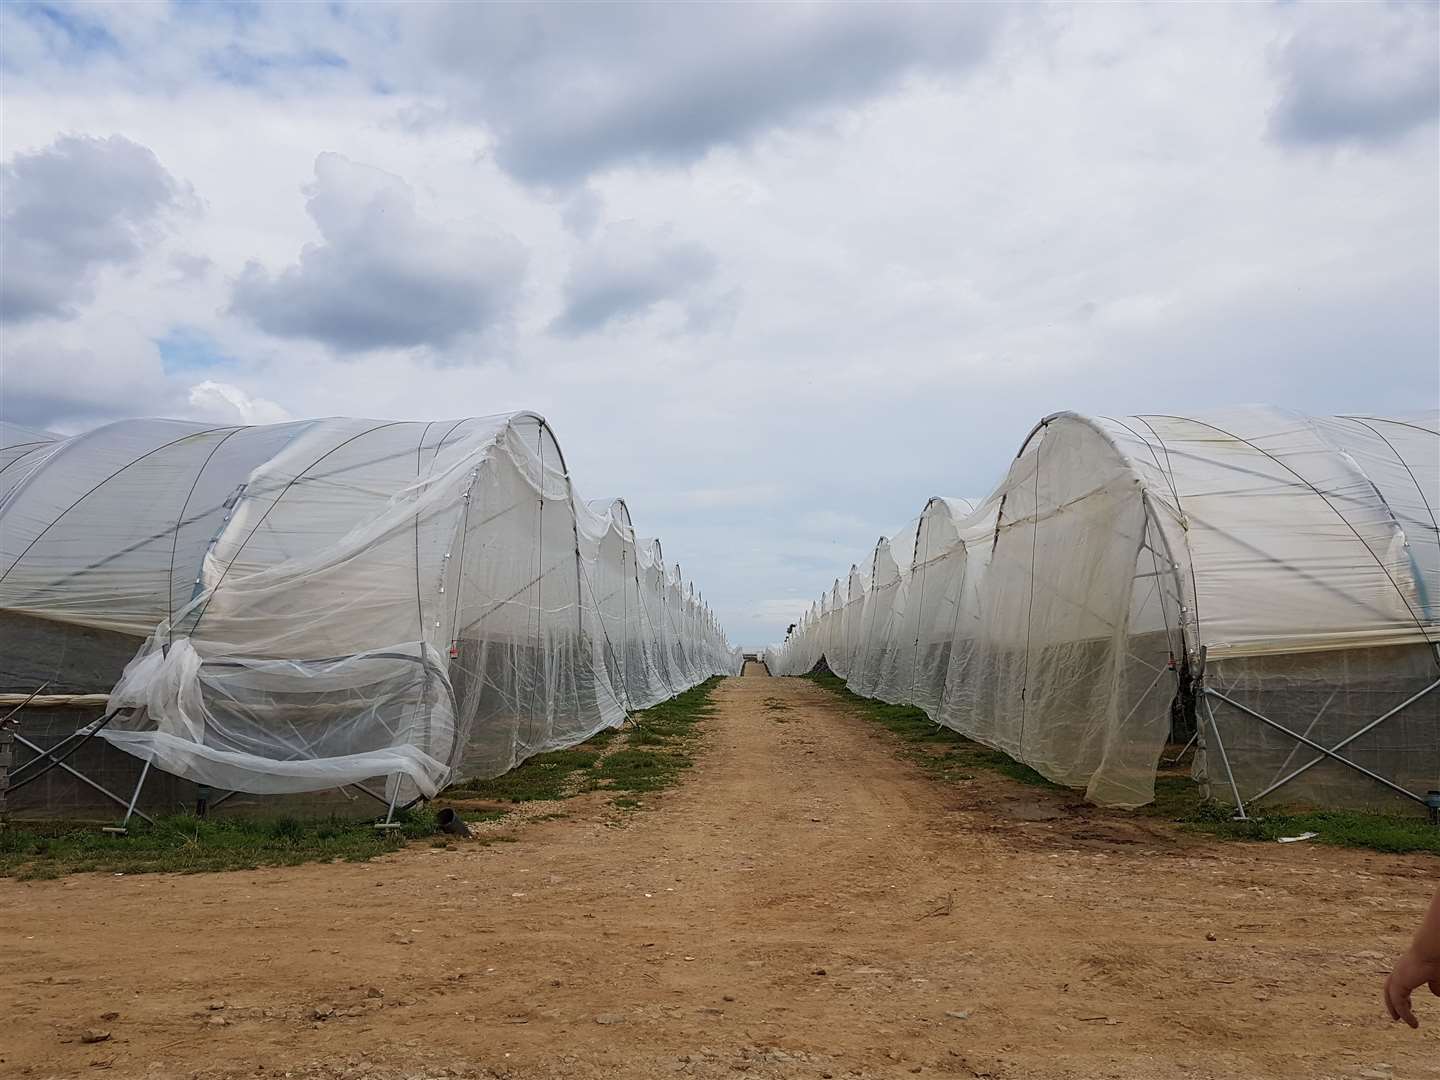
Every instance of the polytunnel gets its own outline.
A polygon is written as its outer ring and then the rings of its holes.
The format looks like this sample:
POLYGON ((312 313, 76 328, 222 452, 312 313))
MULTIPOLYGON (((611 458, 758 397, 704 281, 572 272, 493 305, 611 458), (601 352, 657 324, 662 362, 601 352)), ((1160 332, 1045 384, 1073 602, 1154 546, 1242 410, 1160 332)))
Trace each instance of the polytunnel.
POLYGON ((882 669, 889 644, 893 639, 892 624, 897 608, 903 612, 903 598, 896 597, 900 581, 899 568, 892 554, 889 539, 882 537, 877 543, 870 561, 869 588, 865 591, 858 617, 858 639, 851 663, 850 686, 860 696, 874 697, 882 677, 882 669))
POLYGON ((914 523, 913 540, 907 565, 901 564, 901 580, 897 590, 899 609, 894 616, 892 640, 885 649, 889 658, 874 696, 891 703, 914 703, 933 716, 939 705, 948 666, 951 642, 960 628, 957 624, 961 611, 959 592, 964 581, 965 549, 959 526, 974 510, 974 504, 964 499, 931 497, 914 523))
POLYGON ((738 670, 739 661, 710 613, 661 561, 658 541, 638 541, 623 500, 586 505, 574 492, 563 454, 548 424, 533 412, 441 422, 330 419, 261 426, 218 427, 172 420, 124 420, 69 439, 8 429, 0 456, 0 633, 6 657, 5 693, 108 694, 104 719, 82 727, 74 710, 26 708, 19 736, 43 780, 14 793, 12 811, 76 813, 95 792, 123 804, 151 776, 143 806, 176 805, 186 784, 228 794, 366 793, 393 805, 433 794, 456 778, 497 776, 537 752, 570 745, 710 676, 738 670))
MULTIPOLYGON (((918 553, 893 590, 891 619, 870 618, 890 639, 861 645, 862 654, 912 653, 896 679, 861 686, 875 697, 918 705, 937 720, 1109 805, 1137 805, 1153 799, 1155 770, 1167 740, 1196 742, 1195 775, 1211 794, 1238 807, 1279 802, 1391 809, 1419 806, 1440 783, 1440 595, 1440 413, 1416 418, 1312 417, 1273 408, 1249 407, 1208 416, 1048 417, 1030 433, 1000 487, 961 518, 930 501, 914 525, 918 553)), ((837 646, 821 626, 803 626, 766 659, 775 674, 800 674, 837 646)))
POLYGON ((868 565, 863 571, 858 564, 852 564, 849 571, 844 598, 840 611, 837 646, 832 661, 832 668, 837 675, 849 679, 857 653, 861 652, 864 608, 866 595, 870 585, 868 565))

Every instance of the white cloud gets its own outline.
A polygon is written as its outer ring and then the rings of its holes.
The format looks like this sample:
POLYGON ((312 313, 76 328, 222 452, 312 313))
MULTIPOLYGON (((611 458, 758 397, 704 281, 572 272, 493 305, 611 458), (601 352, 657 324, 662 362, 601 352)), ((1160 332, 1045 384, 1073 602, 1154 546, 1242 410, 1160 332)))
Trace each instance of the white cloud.
POLYGON ((307 209, 324 241, 303 247, 298 262, 275 275, 250 261, 234 287, 232 309, 272 335, 313 339, 343 352, 414 346, 445 347, 464 337, 506 330, 527 262, 524 250, 513 237, 470 221, 431 222, 416 213, 414 191, 399 177, 328 152, 315 159, 315 182, 308 189, 307 209))
POLYGON ((421 8, 412 44, 416 61, 446 89, 458 109, 482 120, 498 137, 497 158, 512 175, 532 184, 569 185, 608 168, 632 163, 689 164, 717 145, 742 145, 775 126, 801 122, 892 88, 912 70, 963 72, 978 64, 990 49, 1005 9, 991 5, 792 4, 749 7, 742 12, 720 3, 648 6, 620 2, 578 5, 429 5, 421 8))
POLYGON ((703 246, 677 238, 672 228, 648 229, 631 220, 608 226, 602 235, 579 252, 564 284, 564 309, 554 322, 556 332, 571 336, 589 333, 643 316, 663 304, 674 304, 683 314, 687 329, 708 330, 725 299, 710 289, 718 269, 716 256, 703 246))
POLYGON ((129 335, 116 318, 101 318, 84 325, 30 331, 8 329, 3 336, 3 362, 0 367, 0 416, 27 426, 71 432, 127 416, 176 415, 183 411, 184 391, 165 378, 154 345, 129 335), (91 348, 87 340, 91 334, 105 348, 91 348))
POLYGON ((226 383, 207 380, 189 388, 188 403, 195 416, 224 423, 239 423, 249 425, 277 423, 293 419, 290 413, 278 404, 263 398, 254 397, 239 387, 226 383))
POLYGON ((46 317, 73 318, 79 306, 94 298, 97 277, 103 269, 132 267, 159 236, 163 215, 186 205, 187 195, 149 149, 118 135, 101 138, 63 134, 42 150, 18 153, 0 168, 0 319, 17 321, 46 317))
MULTIPOLYGON (((118 135, 151 150, 177 185, 192 184, 206 212, 174 215, 120 271, 102 266, 71 317, 6 325, 1 409, 8 418, 74 429, 129 414, 241 416, 227 397, 190 399, 197 382, 225 383, 291 414, 430 418, 534 407, 552 420, 583 495, 624 494, 642 534, 659 535, 739 637, 774 637, 816 594, 937 494, 986 493, 1037 418, 1056 410, 1183 411, 1257 399, 1314 411, 1405 410, 1440 396, 1434 297, 1440 289, 1440 152, 1423 118, 1384 137, 1344 136, 1305 154, 1275 126, 1300 69, 1291 44, 1324 28, 1334 5, 1079 6, 1026 9, 973 40, 947 8, 905 7, 904 26, 873 35, 880 56, 857 74, 832 68, 834 57, 862 54, 849 8, 783 9, 777 41, 717 8, 648 28, 642 7, 592 34, 573 6, 474 15, 506 32, 487 46, 509 69, 434 65, 436 12, 320 5, 257 7, 246 21, 197 5, 63 9, 102 28, 55 46, 25 33, 20 5, 0 5, 6 147, 44 149, 64 134, 118 135), (166 372, 157 349, 180 326, 224 364, 166 372), (480 236, 510 235, 525 252, 524 281, 505 293, 480 236), (253 309, 232 310, 234 283, 258 263, 253 309), (577 56, 551 97, 523 94, 577 56), (716 117, 669 139, 666 116, 706 119, 702 104, 716 117), (339 154, 335 179, 316 175, 321 153, 339 154), (454 281, 476 290, 478 309, 454 301, 454 281), (750 79, 762 100, 735 98, 750 79)), ((1402 83, 1437 43, 1427 20, 1402 44, 1385 29, 1414 11, 1346 4, 1355 51, 1402 83)), ((1369 102, 1342 70, 1309 65, 1306 84, 1369 102)), ((453 33, 457 56, 474 42, 463 27, 453 33)))
POLYGON ((1440 8, 1433 3, 1377 5, 1318 4, 1305 9, 1300 25, 1275 56, 1281 90, 1272 118, 1272 133, 1282 142, 1298 145, 1389 142, 1421 126, 1433 125, 1440 115, 1440 8))

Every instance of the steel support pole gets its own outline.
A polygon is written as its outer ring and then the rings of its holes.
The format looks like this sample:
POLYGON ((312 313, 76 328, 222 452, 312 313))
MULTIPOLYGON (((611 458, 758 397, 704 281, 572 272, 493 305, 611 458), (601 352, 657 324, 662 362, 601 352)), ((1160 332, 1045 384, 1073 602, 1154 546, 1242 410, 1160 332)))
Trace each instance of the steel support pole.
MULTIPOLYGON (((40 747, 17 732, 14 737, 16 741, 28 747, 40 757, 51 759, 60 768, 106 796, 122 807, 128 807, 127 800, 104 787, 71 766, 66 761, 53 759, 53 753, 40 747)), ((138 809, 132 813, 153 825, 153 819, 138 809)))
MULTIPOLYGON (((1424 799, 1374 772, 1291 730, 1251 708, 1231 699, 1220 693, 1206 688, 1205 693, 1221 700, 1321 753, 1369 777, 1384 786, 1407 798, 1424 804, 1424 799)), ((1213 710, 1211 714, 1213 724, 1213 710)))
POLYGON ((1247 816, 1244 804, 1239 792, 1218 728, 1213 711, 1208 699, 1210 692, 1207 688, 1204 692, 1206 709, 1221 757, 1224 764, 1238 811, 1238 817, 1242 820, 1246 820, 1247 816))
POLYGON ((393 820, 403 778, 400 774, 395 774, 390 782, 392 793, 388 800, 386 817, 384 821, 375 825, 376 829, 390 829, 399 828, 400 824, 393 820))
POLYGON ((127 834, 129 820, 134 815, 140 794, 151 767, 151 761, 146 759, 124 817, 118 828, 106 828, 101 831, 109 833, 116 833, 122 835, 127 834))
MULTIPOLYGON (((1386 720, 1395 715, 1440 686, 1440 678, 1428 686, 1366 725, 1351 734, 1330 748, 1331 753, 1338 751, 1370 731, 1386 720)), ((1324 754, 1316 757, 1252 797, 1252 802, 1266 796, 1297 777, 1314 765, 1324 760, 1324 754)))
POLYGON ((1161 759, 1171 764, 1178 763, 1198 738, 1199 733, 1198 730, 1190 738, 1179 753, 1173 758, 1161 759))
MULTIPOLYGON (((17 774, 22 769, 38 763, 43 759, 55 760, 55 754, 75 739, 88 737, 99 723, 97 719, 78 729, 66 736, 47 750, 42 750, 37 746, 17 734, 16 738, 36 752, 38 756, 15 770, 17 774)), ((16 778, 12 775, 11 780, 13 785, 16 778)), ((63 762, 56 763, 63 766, 63 762)))

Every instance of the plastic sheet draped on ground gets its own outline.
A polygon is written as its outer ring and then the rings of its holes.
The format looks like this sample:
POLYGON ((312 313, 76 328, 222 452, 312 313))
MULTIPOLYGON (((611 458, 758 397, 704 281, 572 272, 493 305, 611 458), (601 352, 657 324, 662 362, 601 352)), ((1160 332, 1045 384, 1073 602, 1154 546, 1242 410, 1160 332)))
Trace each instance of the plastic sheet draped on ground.
POLYGON ((1103 805, 1138 805, 1153 799, 1156 765, 1168 737, 1196 737, 1195 775, 1218 798, 1414 810, 1440 781, 1440 412, 1411 418, 1312 417, 1272 408, 1243 408, 1209 416, 1049 417, 1030 433, 1000 486, 978 505, 938 497, 812 605, 787 639, 764 656, 773 674, 803 674, 822 659, 859 694, 919 706, 938 722, 1003 751, 1103 805))
POLYGON ((653 540, 638 540, 623 500, 585 504, 574 492, 560 448, 542 417, 520 413, 440 423, 331 419, 252 427, 220 427, 170 420, 127 420, 69 439, 6 425, 0 435, 0 616, 33 617, 145 639, 109 698, 111 709, 126 707, 101 736, 177 775, 220 789, 265 793, 308 791, 387 776, 406 793, 432 795, 452 778, 500 774, 534 753, 575 743, 713 675, 738 672, 740 660, 706 604, 653 540))

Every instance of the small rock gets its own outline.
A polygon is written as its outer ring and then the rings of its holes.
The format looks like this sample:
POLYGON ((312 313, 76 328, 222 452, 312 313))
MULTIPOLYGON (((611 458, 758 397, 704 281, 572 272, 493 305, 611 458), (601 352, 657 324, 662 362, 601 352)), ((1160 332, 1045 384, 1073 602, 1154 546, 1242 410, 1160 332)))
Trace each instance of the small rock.
POLYGON ((1207 941, 1214 942, 1218 940, 1217 935, 1212 931, 1206 933, 1205 938, 1207 941))
POLYGON ((88 1044, 93 1044, 107 1041, 111 1039, 111 1032, 103 1029, 87 1029, 80 1034, 80 1042, 88 1044))
POLYGON ((968 1020, 970 1014, 965 1011, 957 1011, 947 1010, 944 1015, 948 1018, 958 1020, 968 1020))
POLYGON ((624 1023, 624 1018, 621 1014, 607 1013, 596 1015, 594 1019, 597 1024, 607 1025, 620 1024, 624 1023))
POLYGON ((113 1021, 119 1018, 120 1014, 116 1011, 108 1011, 101 1014, 99 1018, 103 1021, 113 1021))
POLYGON ((823 976, 827 975, 826 969, 822 967, 813 968, 811 974, 818 976, 823 976))
POLYGON ((727 994, 722 995, 722 1000, 726 1002, 731 1002, 735 1001, 734 996, 727 994))
POLYGON ((375 986, 369 986, 366 990, 366 998, 377 999, 384 997, 383 990, 375 986))
POLYGON ((226 1002, 220 1000, 210 1001, 207 1007, 210 1011, 218 1011, 226 1009, 226 1002))
POLYGON ((229 1026, 230 1022, 226 1017, 217 1015, 208 1017, 207 1024, 211 1026, 229 1026))
POLYGON ((327 1019, 335 1013, 335 1006, 333 1005, 317 1006, 311 1010, 311 1018, 318 1021, 327 1019))

